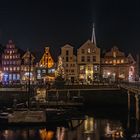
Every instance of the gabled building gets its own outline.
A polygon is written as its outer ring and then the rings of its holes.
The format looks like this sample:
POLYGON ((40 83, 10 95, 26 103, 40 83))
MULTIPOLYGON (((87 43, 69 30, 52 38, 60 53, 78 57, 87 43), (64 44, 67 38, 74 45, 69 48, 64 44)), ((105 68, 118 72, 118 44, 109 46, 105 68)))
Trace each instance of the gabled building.
POLYGON ((72 82, 77 81, 78 77, 77 72, 77 62, 75 54, 74 56, 74 51, 72 46, 68 44, 64 45, 66 46, 61 47, 61 52, 60 56, 62 59, 62 61, 64 69, 64 79, 68 81, 74 83, 72 82))
POLYGON ((89 84, 93 82, 94 81, 99 81, 100 73, 100 48, 99 48, 91 41, 90 40, 86 41, 77 51, 77 53, 78 75, 79 81, 83 83, 89 83, 89 84))
POLYGON ((29 81, 29 75, 30 77, 30 82, 31 84, 35 83, 36 78, 35 73, 35 67, 34 62, 35 58, 28 49, 23 56, 22 58, 21 73, 21 83, 24 84, 26 83, 26 85, 29 81), (30 76, 29 74, 30 71, 30 76))
POLYGON ((48 46, 47 48, 46 46, 45 51, 39 63, 40 66, 43 67, 48 68, 48 69, 53 67, 54 65, 54 61, 52 57, 50 52, 50 48, 48 46))
POLYGON ((102 76, 105 80, 106 78, 112 81, 116 81, 125 80, 134 81, 135 79, 135 65, 136 63, 134 59, 130 53, 127 57, 123 52, 121 52, 115 45, 110 51, 106 52, 103 58, 102 59, 101 67, 102 69, 101 68, 102 76))
POLYGON ((46 46, 45 51, 40 61, 36 66, 36 78, 39 82, 43 83, 41 82, 46 82, 54 79, 55 77, 55 65, 54 61, 50 52, 50 48, 48 46, 47 48, 46 46))
POLYGON ((3 79, 3 83, 7 84, 11 84, 20 83, 20 79, 21 79, 20 75, 21 65, 21 57, 19 52, 18 51, 18 50, 12 40, 9 40, 7 45, 6 46, 2 55, 2 65, 3 79))

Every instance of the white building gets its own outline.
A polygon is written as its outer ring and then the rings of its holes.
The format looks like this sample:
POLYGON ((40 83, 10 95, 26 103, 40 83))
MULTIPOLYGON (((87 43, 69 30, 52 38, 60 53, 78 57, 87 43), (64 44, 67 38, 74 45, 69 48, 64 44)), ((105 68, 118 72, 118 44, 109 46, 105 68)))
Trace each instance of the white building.
POLYGON ((99 80, 100 72, 100 48, 96 47, 96 45, 91 41, 89 40, 85 42, 77 51, 77 56, 78 72, 78 77, 80 82, 87 83, 92 83, 93 81, 97 81, 99 80))
POLYGON ((62 58, 64 70, 64 76, 65 80, 71 81, 72 83, 77 80, 77 69, 76 56, 74 54, 73 47, 71 45, 67 44, 65 46, 61 47, 61 52, 60 57, 62 58))

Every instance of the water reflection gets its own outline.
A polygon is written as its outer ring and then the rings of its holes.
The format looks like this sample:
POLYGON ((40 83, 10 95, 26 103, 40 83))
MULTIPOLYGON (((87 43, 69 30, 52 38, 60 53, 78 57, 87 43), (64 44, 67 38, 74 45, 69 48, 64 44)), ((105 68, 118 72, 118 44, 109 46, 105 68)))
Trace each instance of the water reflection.
POLYGON ((39 132, 41 139, 42 140, 52 140, 52 139, 54 136, 54 132, 52 131, 48 131, 45 129, 40 129, 39 132))
POLYGON ((108 140, 112 140, 116 139, 119 140, 123 139, 123 130, 121 122, 112 120, 100 119, 96 119, 92 117, 88 116, 85 116, 85 120, 83 121, 77 120, 73 120, 71 123, 70 121, 68 127, 62 126, 64 125, 60 126, 53 127, 54 129, 52 130, 46 127, 38 128, 30 128, 32 129, 24 128, 17 128, 19 129, 14 128, 0 131, 0 140, 101 140, 103 139, 108 140))

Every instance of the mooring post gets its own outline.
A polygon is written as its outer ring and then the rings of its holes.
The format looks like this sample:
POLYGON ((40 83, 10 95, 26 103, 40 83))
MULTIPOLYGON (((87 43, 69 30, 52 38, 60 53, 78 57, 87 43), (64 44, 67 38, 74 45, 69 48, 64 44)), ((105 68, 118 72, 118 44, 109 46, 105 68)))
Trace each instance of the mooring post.
POLYGON ((78 97, 80 97, 80 89, 78 89, 78 97))
POLYGON ((127 91, 128 97, 128 114, 127 127, 130 128, 130 103, 131 105, 130 98, 130 91, 129 90, 127 91))
POLYGON ((70 93, 68 88, 67 95, 67 101, 71 100, 70 99, 70 93))
POLYGON ((140 95, 136 94, 135 95, 136 107, 135 105, 136 109, 136 131, 138 131, 139 127, 139 96, 140 95))
POLYGON ((59 100, 59 93, 57 89, 56 94, 57 104, 59 100))

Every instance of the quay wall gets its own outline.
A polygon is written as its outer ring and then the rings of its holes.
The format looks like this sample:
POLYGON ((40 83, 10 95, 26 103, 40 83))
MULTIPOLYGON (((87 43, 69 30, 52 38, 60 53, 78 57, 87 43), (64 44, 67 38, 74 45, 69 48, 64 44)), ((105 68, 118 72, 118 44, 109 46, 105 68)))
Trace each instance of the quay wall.
MULTIPOLYGON (((80 91, 80 96, 83 96, 84 98, 85 107, 86 106, 91 108, 98 107, 106 107, 110 108, 111 107, 115 107, 126 108, 127 106, 127 94, 122 90, 97 90, 95 89, 91 90, 85 89, 80 91)), ((0 106, 5 106, 7 105, 12 106, 13 104, 13 100, 16 99, 17 101, 17 103, 25 102, 26 101, 28 97, 27 96, 27 92, 23 91, 0 91, 0 106)), ((60 96, 56 98, 59 100, 63 100, 67 101, 68 95, 67 91, 59 91, 58 94, 60 95, 57 95, 56 91, 48 92, 48 99, 52 99, 52 96, 55 100, 56 96, 60 96)), ((79 92, 77 92, 79 91, 69 90, 69 98, 72 98, 73 96, 77 96, 79 92)))

